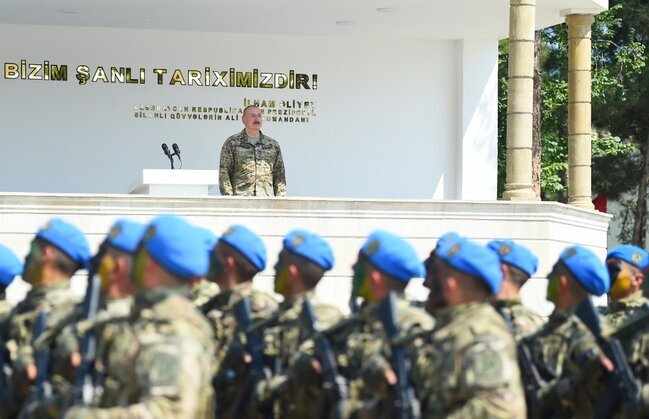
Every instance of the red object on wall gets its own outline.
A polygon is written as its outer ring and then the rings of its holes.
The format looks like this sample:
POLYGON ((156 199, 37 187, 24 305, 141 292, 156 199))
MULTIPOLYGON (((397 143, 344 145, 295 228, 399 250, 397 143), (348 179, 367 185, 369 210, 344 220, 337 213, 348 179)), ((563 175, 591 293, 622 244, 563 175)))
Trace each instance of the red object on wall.
POLYGON ((606 213, 607 211, 607 199, 606 195, 602 194, 600 194, 591 202, 593 202, 595 209, 601 212, 606 213))

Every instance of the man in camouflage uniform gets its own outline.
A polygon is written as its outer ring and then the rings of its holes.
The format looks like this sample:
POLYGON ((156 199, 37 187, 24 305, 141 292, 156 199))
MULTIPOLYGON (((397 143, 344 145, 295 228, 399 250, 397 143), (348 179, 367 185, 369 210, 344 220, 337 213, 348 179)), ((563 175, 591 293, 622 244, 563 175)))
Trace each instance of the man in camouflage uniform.
POLYGON ((339 373, 346 379, 349 389, 348 397, 338 401, 333 400, 327 389, 323 388, 322 365, 313 352, 313 340, 307 340, 301 349, 301 353, 293 360, 291 376, 297 386, 303 386, 302 391, 309 395, 303 399, 319 401, 308 406, 295 406, 303 418, 309 417, 309 409, 318 406, 326 412, 316 412, 322 417, 339 417, 343 418, 362 417, 395 417, 394 393, 397 377, 390 363, 391 345, 377 311, 393 292, 398 296, 395 303, 396 321, 400 333, 416 335, 432 329, 433 319, 424 311, 405 299, 404 291, 411 278, 424 276, 423 265, 410 244, 393 234, 379 230, 370 234, 359 252, 357 260, 353 267, 353 296, 364 298, 359 312, 339 322, 323 332, 330 341, 335 354, 339 373))
POLYGON ((538 258, 527 248, 511 240, 493 240, 488 245, 499 257, 503 276, 502 283, 499 293, 492 303, 495 309, 501 314, 512 331, 517 342, 524 336, 537 331, 543 324, 542 318, 536 313, 522 304, 520 296, 520 289, 536 271, 538 266, 538 258))
POLYGON ((221 195, 268 196, 285 196, 286 190, 286 181, 284 164, 280 147, 277 141, 265 135, 260 131, 263 119, 261 111, 258 107, 249 106, 244 109, 242 119, 245 128, 240 132, 229 137, 222 146, 220 158, 219 185, 221 195))
POLYGON ((167 215, 157 217, 149 223, 136 253, 132 278, 134 282, 136 292, 133 312, 132 335, 117 338, 110 352, 108 373, 120 372, 115 385, 116 394, 110 405, 99 407, 73 407, 66 412, 64 418, 123 418, 127 417, 176 418, 203 418, 212 416, 214 407, 213 394, 210 382, 213 373, 214 351, 210 326, 189 300, 189 282, 194 278, 207 275, 209 264, 204 237, 196 228, 180 217, 167 215))
POLYGON ((301 383, 289 381, 288 376, 289 363, 303 341, 310 336, 300 322, 304 301, 308 299, 313 302, 313 308, 319 329, 328 328, 342 318, 342 313, 332 306, 315 302, 315 288, 325 273, 333 267, 334 259, 332 249, 326 241, 316 234, 305 230, 294 230, 283 239, 283 247, 275 267, 275 291, 285 298, 276 311, 264 323, 265 354, 272 368, 272 378, 260 381, 256 392, 254 409, 260 414, 273 410, 276 417, 286 418, 309 417, 313 415, 313 405, 305 412, 298 411, 297 407, 301 405, 309 405, 308 400, 304 400, 304 387, 301 383))
POLYGON ((15 417, 28 394, 30 384, 35 380, 38 373, 36 369, 32 344, 32 327, 41 310, 47 312, 47 330, 70 314, 76 303, 70 289, 70 278, 78 269, 87 267, 90 256, 88 244, 81 231, 71 224, 55 217, 39 230, 32 242, 30 251, 25 260, 23 279, 32 286, 25 299, 16 306, 0 325, 0 336, 10 350, 13 362, 12 385, 9 405, 0 408, 6 417, 15 417))
MULTIPOLYGON (((105 396, 104 400, 109 399, 114 392, 119 391, 107 368, 110 351, 116 339, 122 339, 129 329, 128 322, 133 300, 133 283, 131 279, 133 264, 133 255, 142 237, 145 225, 128 220, 122 219, 114 223, 91 263, 90 273, 99 275, 100 279, 98 285, 99 309, 94 319, 83 319, 83 305, 79 304, 72 313, 55 325, 35 342, 35 350, 46 348, 50 349, 51 380, 53 387, 53 396, 47 399, 42 398, 39 394, 33 393, 23 409, 20 418, 60 418, 61 410, 69 404, 72 391, 71 385, 76 384, 78 369, 81 363, 80 344, 87 331, 94 331, 97 341, 97 353, 94 362, 94 383, 101 387, 95 393, 98 397, 97 403, 101 404, 101 395, 105 396)), ((86 299, 96 297, 87 294, 86 299)))
POLYGON ((545 384, 531 401, 530 414, 535 417, 547 417, 553 414, 557 417, 592 417, 598 400, 603 390, 603 377, 613 369, 611 361, 604 355, 597 344, 594 336, 575 314, 577 308, 590 294, 600 296, 608 291, 610 282, 606 268, 593 252, 579 245, 575 245, 565 249, 549 275, 547 299, 555 304, 555 308, 546 324, 537 332, 524 338, 520 343, 528 348, 535 366, 545 384))
POLYGON ((22 274, 23 269, 23 265, 14 253, 10 249, 5 246, 0 244, 0 323, 2 322, 3 318, 9 314, 12 308, 12 306, 6 299, 5 293, 7 288, 16 276, 22 274))
POLYGON ((524 418, 526 414, 525 401, 516 356, 516 344, 504 320, 487 301, 500 290, 502 278, 499 260, 494 252, 456 234, 449 234, 426 262, 427 278, 432 293, 439 293, 438 297, 430 298, 436 317, 435 327, 431 334, 425 337, 423 347, 417 351, 413 378, 422 406, 422 418, 524 418))
POLYGON ((252 283, 254 276, 265 268, 267 256, 265 246, 260 237, 244 226, 234 225, 224 232, 212 251, 208 279, 217 283, 221 292, 201 307, 201 311, 206 315, 213 328, 216 341, 216 358, 217 374, 214 381, 217 399, 217 413, 219 417, 228 418, 232 403, 235 399, 246 369, 244 364, 240 362, 242 354, 239 346, 231 347, 235 335, 243 331, 239 329, 233 313, 233 306, 245 296, 250 299, 252 321, 268 318, 278 307, 276 300, 269 295, 253 288, 252 283))
POLYGON ((638 247, 630 245, 620 245, 611 250, 607 255, 606 262, 610 277, 611 287, 609 294, 608 308, 606 318, 610 326, 615 327, 620 325, 641 307, 649 303, 649 299, 643 295, 642 287, 645 278, 643 272, 649 265, 649 254, 644 250, 638 247))

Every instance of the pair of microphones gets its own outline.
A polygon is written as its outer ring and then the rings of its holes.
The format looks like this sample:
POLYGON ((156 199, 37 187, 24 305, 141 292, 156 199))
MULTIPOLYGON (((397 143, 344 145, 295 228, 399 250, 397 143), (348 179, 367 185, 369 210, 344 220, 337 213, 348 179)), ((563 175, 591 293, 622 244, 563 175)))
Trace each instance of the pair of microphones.
POLYGON ((177 156, 179 161, 180 161, 182 168, 182 161, 180 155, 180 151, 179 146, 175 143, 172 144, 172 148, 174 152, 175 153, 171 153, 166 143, 162 143, 161 146, 163 151, 165 155, 169 158, 172 171, 174 168, 174 163, 173 156, 177 156))

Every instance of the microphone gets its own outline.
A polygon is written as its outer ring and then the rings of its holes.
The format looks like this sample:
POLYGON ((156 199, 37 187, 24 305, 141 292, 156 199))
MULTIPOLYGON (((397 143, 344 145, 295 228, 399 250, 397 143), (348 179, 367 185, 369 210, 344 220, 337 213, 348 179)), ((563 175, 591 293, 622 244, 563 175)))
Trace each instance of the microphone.
POLYGON ((169 159, 171 164, 171 169, 174 169, 174 166, 173 157, 166 143, 162 143, 161 146, 164 153, 169 159))
POLYGON ((181 160, 180 154, 180 150, 178 145, 176 144, 178 143, 174 143, 173 142, 172 147, 174 151, 174 155, 175 155, 181 160))

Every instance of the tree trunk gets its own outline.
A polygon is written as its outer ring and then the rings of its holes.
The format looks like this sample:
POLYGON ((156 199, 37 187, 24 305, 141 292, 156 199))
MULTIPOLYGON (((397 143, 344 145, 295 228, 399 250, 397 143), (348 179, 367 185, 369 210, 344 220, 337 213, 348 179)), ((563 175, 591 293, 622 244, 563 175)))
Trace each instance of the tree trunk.
POLYGON ((646 225, 647 221, 647 186, 649 182, 649 132, 644 146, 640 146, 642 153, 642 157, 641 176, 639 182, 638 190, 632 239, 632 244, 642 248, 645 248, 646 238, 646 233, 647 229, 646 225))
POLYGON ((532 187, 539 199, 541 196, 541 153, 542 149, 541 138, 541 67, 540 53, 541 39, 542 32, 540 30, 535 32, 534 51, 534 69, 533 114, 532 164, 532 187))

